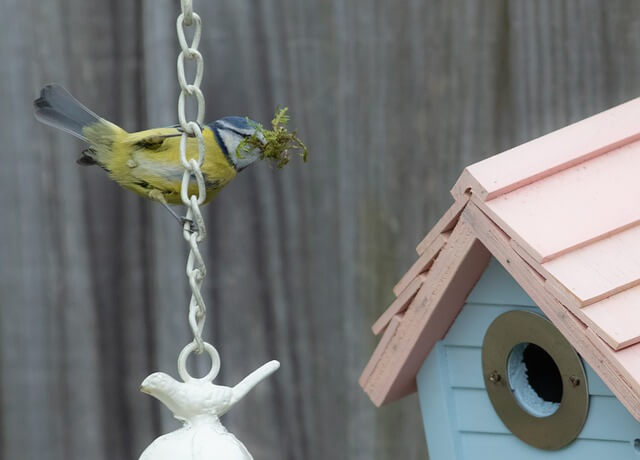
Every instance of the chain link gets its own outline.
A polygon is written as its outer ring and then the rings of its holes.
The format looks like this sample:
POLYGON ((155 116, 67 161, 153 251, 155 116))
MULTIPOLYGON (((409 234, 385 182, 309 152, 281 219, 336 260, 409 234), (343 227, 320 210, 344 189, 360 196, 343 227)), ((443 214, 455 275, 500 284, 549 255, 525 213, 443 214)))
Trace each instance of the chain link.
POLYGON ((184 21, 185 25, 190 26, 192 25, 193 17, 194 12, 193 14, 192 0, 181 0, 181 9, 185 19, 184 21))
POLYGON ((190 135, 194 134, 192 126, 186 121, 185 108, 185 100, 187 96, 195 97, 197 105, 197 112, 196 121, 198 125, 202 125, 204 120, 205 104, 204 97, 199 87, 202 81, 204 68, 203 59, 198 50, 201 34, 202 26, 200 17, 196 13, 192 13, 193 24, 195 28, 193 39, 190 45, 186 41, 184 26, 186 25, 184 12, 178 16, 176 25, 178 38, 181 48, 177 61, 177 68, 178 82, 181 89, 178 101, 178 114, 180 125, 184 132, 190 135), (196 74, 193 83, 188 83, 186 79, 184 66, 186 60, 196 61, 196 74))
POLYGON ((183 228, 183 236, 190 248, 186 266, 186 273, 192 293, 189 305, 188 321, 194 337, 195 352, 201 354, 205 349, 205 343, 202 338, 202 334, 206 317, 206 306, 201 292, 201 288, 206 274, 206 267, 198 245, 206 236, 205 224, 199 207, 206 199, 206 184, 200 168, 204 162, 206 153, 204 140, 201 128, 204 119, 205 103, 203 94, 199 87, 203 79, 204 64, 202 56, 198 50, 201 34, 201 18, 193 11, 192 0, 181 0, 182 13, 178 17, 176 26, 179 43, 182 49, 177 58, 177 77, 181 89, 178 101, 178 118, 183 131, 179 146, 179 156, 184 169, 181 186, 181 197, 183 204, 187 207, 186 222, 183 228), (187 96, 196 98, 197 106, 196 121, 187 121, 185 111, 185 100, 187 96), (185 76, 185 60, 195 61, 196 73, 193 83, 188 83, 185 76), (196 137, 198 149, 198 158, 187 158, 188 137, 196 137), (184 26, 196 26, 191 44, 187 43, 184 26), (198 196, 188 194, 192 179, 197 183, 198 196), (190 222, 195 223, 195 229, 191 228, 190 222))

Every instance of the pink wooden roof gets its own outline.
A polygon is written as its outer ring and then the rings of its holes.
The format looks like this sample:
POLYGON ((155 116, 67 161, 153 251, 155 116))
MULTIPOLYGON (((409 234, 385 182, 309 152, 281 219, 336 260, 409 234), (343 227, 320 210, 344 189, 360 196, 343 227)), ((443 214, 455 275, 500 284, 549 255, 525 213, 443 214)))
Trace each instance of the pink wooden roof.
POLYGON ((635 417, 640 419, 640 224, 640 100, 636 99, 466 168, 452 190, 455 202, 417 248, 420 257, 393 289, 398 298, 374 325, 374 333, 384 335, 359 382, 378 406, 415 390, 415 373, 435 342, 442 338, 452 323, 491 255, 497 258, 576 348, 635 417))

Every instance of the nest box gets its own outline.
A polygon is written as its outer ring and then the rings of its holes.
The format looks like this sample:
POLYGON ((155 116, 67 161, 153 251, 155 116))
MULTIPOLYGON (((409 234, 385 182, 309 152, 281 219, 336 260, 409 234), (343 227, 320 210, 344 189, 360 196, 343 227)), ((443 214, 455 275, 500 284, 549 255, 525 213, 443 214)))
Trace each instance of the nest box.
POLYGON ((397 298, 372 327, 381 338, 359 382, 376 406, 390 402, 418 390, 430 459, 638 459, 640 445, 640 98, 467 167, 451 191, 455 202, 417 247, 419 258, 394 288, 397 298))

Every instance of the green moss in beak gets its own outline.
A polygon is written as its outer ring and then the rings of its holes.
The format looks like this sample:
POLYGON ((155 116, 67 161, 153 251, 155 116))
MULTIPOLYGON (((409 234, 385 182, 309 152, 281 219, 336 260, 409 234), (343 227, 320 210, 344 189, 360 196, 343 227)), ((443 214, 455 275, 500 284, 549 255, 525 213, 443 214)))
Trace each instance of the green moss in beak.
POLYGON ((290 119, 288 113, 288 107, 276 110, 275 116, 271 122, 272 129, 265 129, 262 125, 249 120, 248 122, 256 129, 255 133, 241 141, 236 150, 238 157, 242 157, 242 155, 255 149, 261 150, 262 154, 261 159, 267 159, 273 161, 278 168, 281 168, 288 163, 292 154, 300 155, 305 163, 308 158, 308 151, 306 146, 298 137, 295 131, 289 132, 286 127, 290 119))

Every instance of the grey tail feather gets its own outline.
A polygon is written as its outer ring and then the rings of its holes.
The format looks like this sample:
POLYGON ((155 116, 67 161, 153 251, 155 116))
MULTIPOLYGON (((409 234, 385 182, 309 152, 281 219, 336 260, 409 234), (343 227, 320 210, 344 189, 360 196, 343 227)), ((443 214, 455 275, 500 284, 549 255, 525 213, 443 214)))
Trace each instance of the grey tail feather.
POLYGON ((34 101, 35 117, 40 121, 44 123, 67 132, 83 140, 88 141, 83 134, 83 128, 88 125, 97 122, 101 119, 78 101, 62 86, 55 84, 50 84, 43 87, 39 98, 34 101))

